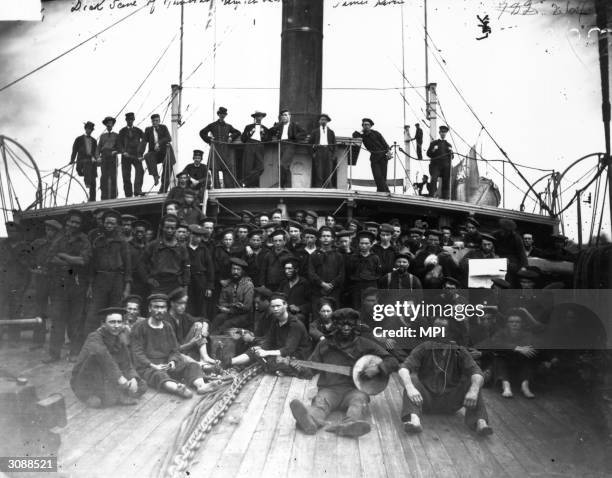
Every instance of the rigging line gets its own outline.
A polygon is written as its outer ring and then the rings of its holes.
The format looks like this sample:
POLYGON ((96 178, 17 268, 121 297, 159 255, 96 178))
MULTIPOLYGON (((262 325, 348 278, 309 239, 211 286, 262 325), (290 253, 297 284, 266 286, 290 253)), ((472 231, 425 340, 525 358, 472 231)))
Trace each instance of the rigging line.
POLYGON ((465 98, 435 54, 432 55, 455 90, 464 103, 493 142, 500 151, 508 160, 511 166, 515 169, 519 176, 527 186, 536 196, 541 201, 543 206, 546 211, 552 214, 552 210, 545 204, 529 182, 515 165, 489 131, 476 113, 470 104, 465 98))
POLYGON ((571 188, 576 184, 581 181, 587 176, 597 169, 599 165, 595 165, 578 179, 575 181, 570 185, 561 191, 560 190, 560 194, 567 192, 567 190, 571 188))
POLYGON ((167 101, 172 98, 172 93, 170 93, 146 115, 139 121, 138 125, 141 125, 147 119, 160 107, 167 101))
POLYGON ((583 188, 578 190, 578 195, 574 195, 573 197, 565 207, 561 210, 559 212, 557 215, 559 215, 566 211, 576 200, 579 194, 583 193, 586 189, 591 186, 591 185, 602 173, 602 172, 606 170, 606 169, 605 165, 604 167, 600 167, 597 173, 583 188))
POLYGON ((592 199, 592 203, 595 207, 592 208, 591 219, 590 229, 589 234, 589 245, 591 244, 593 236, 596 221, 597 217, 597 212, 596 208, 599 202, 599 195, 601 187, 601 179, 595 183, 596 184, 594 197, 592 199))
POLYGON ((30 183, 34 188, 36 190, 38 190, 38 188, 30 178, 29 176, 21 167, 15 160, 15 156, 13 152, 7 146, 6 150, 16 166, 30 183))
POLYGON ((120 115, 140 90, 145 83, 157 67, 162 59, 166 54, 170 47, 177 38, 177 34, 175 34, 170 41, 150 70, 134 92, 123 106, 119 112, 115 116, 116 119, 120 115))
POLYGON ((603 196, 604 198, 600 214, 598 229, 597 237, 595 245, 598 246, 600 241, 601 236, 601 232, 603 220, 603 216, 605 207, 605 198, 607 194, 607 189, 609 185, 609 177, 607 174, 606 177, 604 188, 603 196))
MULTIPOLYGON (((403 99, 404 103, 404 105, 408 105, 415 118, 416 121, 420 123, 419 116, 415 111, 410 103, 407 99, 402 91, 398 91, 398 92, 403 99)), ((405 120, 405 116, 404 114, 404 118, 405 120)))
POLYGON ((29 72, 14 80, 0 88, 0 92, 1 92, 21 81, 25 79, 75 50, 102 34, 136 14, 148 6, 146 3, 139 8, 107 27, 91 36, 74 46, 29 72))

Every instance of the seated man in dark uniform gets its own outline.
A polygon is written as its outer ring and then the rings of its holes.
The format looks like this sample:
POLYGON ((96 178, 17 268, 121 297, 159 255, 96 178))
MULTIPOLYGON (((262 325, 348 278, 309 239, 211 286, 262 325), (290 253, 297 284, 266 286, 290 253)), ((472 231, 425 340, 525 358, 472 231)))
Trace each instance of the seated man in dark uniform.
POLYGON ((142 396, 147 388, 146 384, 135 371, 125 339, 122 335, 125 331, 123 317, 126 309, 118 308, 101 309, 98 314, 103 320, 102 325, 88 336, 82 348, 72 372, 71 387, 76 396, 90 407, 95 408, 117 405, 136 405, 136 398, 142 396))
MULTIPOLYGON (((367 394, 357 389, 351 377, 322 371, 317 384, 318 388, 317 395, 313 398, 311 406, 307 406, 297 399, 292 400, 290 407, 298 427, 308 434, 315 434, 318 429, 325 424, 326 417, 335 409, 347 410, 342 423, 325 428, 328 431, 343 436, 357 437, 368 433, 372 427, 364 419, 370 399, 367 394)), ((367 377, 373 377, 380 374, 388 375, 397 370, 399 365, 396 359, 377 343, 362 337, 358 334, 359 320, 359 313, 352 309, 339 309, 333 313, 333 319, 336 326, 335 332, 327 339, 319 342, 309 360, 316 362, 335 365, 354 366, 357 359, 369 354, 383 358, 383 362, 378 365, 369 365, 362 373, 367 377)))
POLYGON ((289 313, 286 295, 280 293, 274 293, 270 300, 270 310, 273 322, 269 329, 260 346, 253 347, 246 353, 239 355, 231 360, 231 365, 245 365, 254 360, 262 361, 269 372, 280 374, 289 374, 296 375, 297 371, 291 366, 276 363, 276 357, 292 357, 298 359, 304 359, 309 356, 312 349, 311 342, 307 330, 301 321, 289 313))
POLYGON ((147 382, 152 387, 172 393, 184 398, 191 398, 194 394, 181 381, 195 388, 198 394, 204 394, 217 388, 215 384, 208 384, 204 382, 202 370, 200 364, 186 359, 181 353, 177 339, 171 325, 166 321, 168 297, 164 294, 154 294, 149 297, 149 316, 146 320, 138 322, 133 326, 130 337, 135 365, 138 372, 147 382))
MULTIPOLYGON (((401 417, 407 433, 418 433, 422 431, 421 418, 422 413, 454 413, 465 406, 466 410, 465 419, 466 424, 480 435, 490 435, 492 430, 488 423, 488 418, 481 390, 484 380, 483 373, 467 350, 444 338, 438 340, 429 340, 417 346, 401 366, 399 373, 405 387, 401 417)), ((433 326, 439 327, 448 332, 449 328, 449 318, 438 317, 433 322, 433 326)))

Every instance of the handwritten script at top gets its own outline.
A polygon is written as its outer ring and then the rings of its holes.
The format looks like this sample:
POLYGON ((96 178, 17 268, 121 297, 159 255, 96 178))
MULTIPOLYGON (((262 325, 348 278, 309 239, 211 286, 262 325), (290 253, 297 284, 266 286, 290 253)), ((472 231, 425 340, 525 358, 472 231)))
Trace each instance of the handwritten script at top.
MULTIPOLYGON (((211 0, 73 0, 70 11, 73 12, 98 12, 106 10, 118 10, 138 8, 147 6, 150 13, 154 13, 157 7, 166 8, 185 6, 199 4, 211 5, 211 0)), ((404 4, 406 0, 334 0, 330 3, 333 8, 354 7, 382 7, 399 6, 404 4)), ((232 7, 235 9, 241 6, 247 6, 270 5, 280 4, 283 0, 217 0, 216 5, 220 7, 232 7)))

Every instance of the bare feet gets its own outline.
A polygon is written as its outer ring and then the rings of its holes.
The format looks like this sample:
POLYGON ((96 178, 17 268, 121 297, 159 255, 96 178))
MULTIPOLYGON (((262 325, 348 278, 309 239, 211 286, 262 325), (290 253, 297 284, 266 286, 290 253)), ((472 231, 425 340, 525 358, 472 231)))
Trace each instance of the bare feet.
POLYGON ((217 381, 209 382, 196 388, 197 394, 200 395, 215 391, 222 385, 222 381, 218 380, 217 381))
POLYGON ((507 398, 513 398, 513 395, 510 384, 508 381, 502 381, 502 387, 503 389, 502 393, 502 397, 507 398))
POLYGON ((410 420, 403 423, 405 432, 411 434, 421 433, 423 430, 420 420, 419 416, 415 414, 411 414, 410 420))
POLYGON ((529 387, 529 382, 525 380, 525 381, 522 382, 521 386, 521 390, 523 394, 526 398, 531 399, 535 398, 535 396, 531 391, 529 387))
POLYGON ((487 436, 492 434, 493 430, 492 429, 484 419, 479 419, 477 422, 476 428, 476 432, 481 436, 487 436))

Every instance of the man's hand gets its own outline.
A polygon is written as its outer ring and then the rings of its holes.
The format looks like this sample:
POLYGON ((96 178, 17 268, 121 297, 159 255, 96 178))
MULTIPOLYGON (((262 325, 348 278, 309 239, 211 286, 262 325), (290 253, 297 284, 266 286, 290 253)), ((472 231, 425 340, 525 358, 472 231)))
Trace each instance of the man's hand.
POLYGON ((254 252, 253 253, 253 249, 249 246, 247 245, 245 248, 245 249, 247 256, 252 256, 254 252))
POLYGON ((213 294, 213 291, 210 289, 206 289, 205 293, 205 297, 207 298, 211 298, 213 294))
POLYGON ((124 376, 120 376, 118 380, 119 387, 120 386, 126 388, 128 385, 128 381, 124 376))
POLYGON ((412 403, 418 406, 422 406, 423 400, 422 396, 418 390, 412 385, 406 387, 406 390, 408 397, 412 403))
POLYGON ((93 289, 91 285, 89 285, 86 292, 86 298, 88 299, 92 299, 93 297, 93 289))
POLYGON ((227 286, 229 284, 230 280, 228 279, 223 279, 225 280, 220 280, 220 285, 223 287, 227 286))
POLYGON ((534 349, 531 345, 526 345, 528 346, 519 346, 515 347, 514 351, 521 354, 526 357, 528 358, 532 358, 536 356, 538 351, 534 349))
POLYGON ((323 290, 327 293, 331 291, 334 288, 332 284, 326 282, 322 282, 321 286, 323 290))
POLYGON ((465 407, 470 408, 474 408, 476 405, 478 397, 478 391, 474 391, 471 387, 466 394, 465 396, 464 403, 465 407))
POLYGON ((300 313, 300 308, 293 304, 291 305, 289 305, 288 309, 290 313, 295 314, 293 315, 300 313))
POLYGON ((136 378, 133 378, 128 381, 128 391, 132 394, 136 394, 138 389, 138 384, 136 378))
POLYGON ((169 367, 165 364, 155 364, 151 363, 150 365, 151 367, 152 368, 159 371, 163 371, 167 369, 169 367))
POLYGON ((231 310, 227 307, 223 306, 218 306, 218 310, 223 313, 229 313, 230 311, 231 310))
POLYGON ((372 365, 367 366, 362 372, 366 377, 371 378, 379 374, 380 372, 378 365, 370 364, 372 365))

